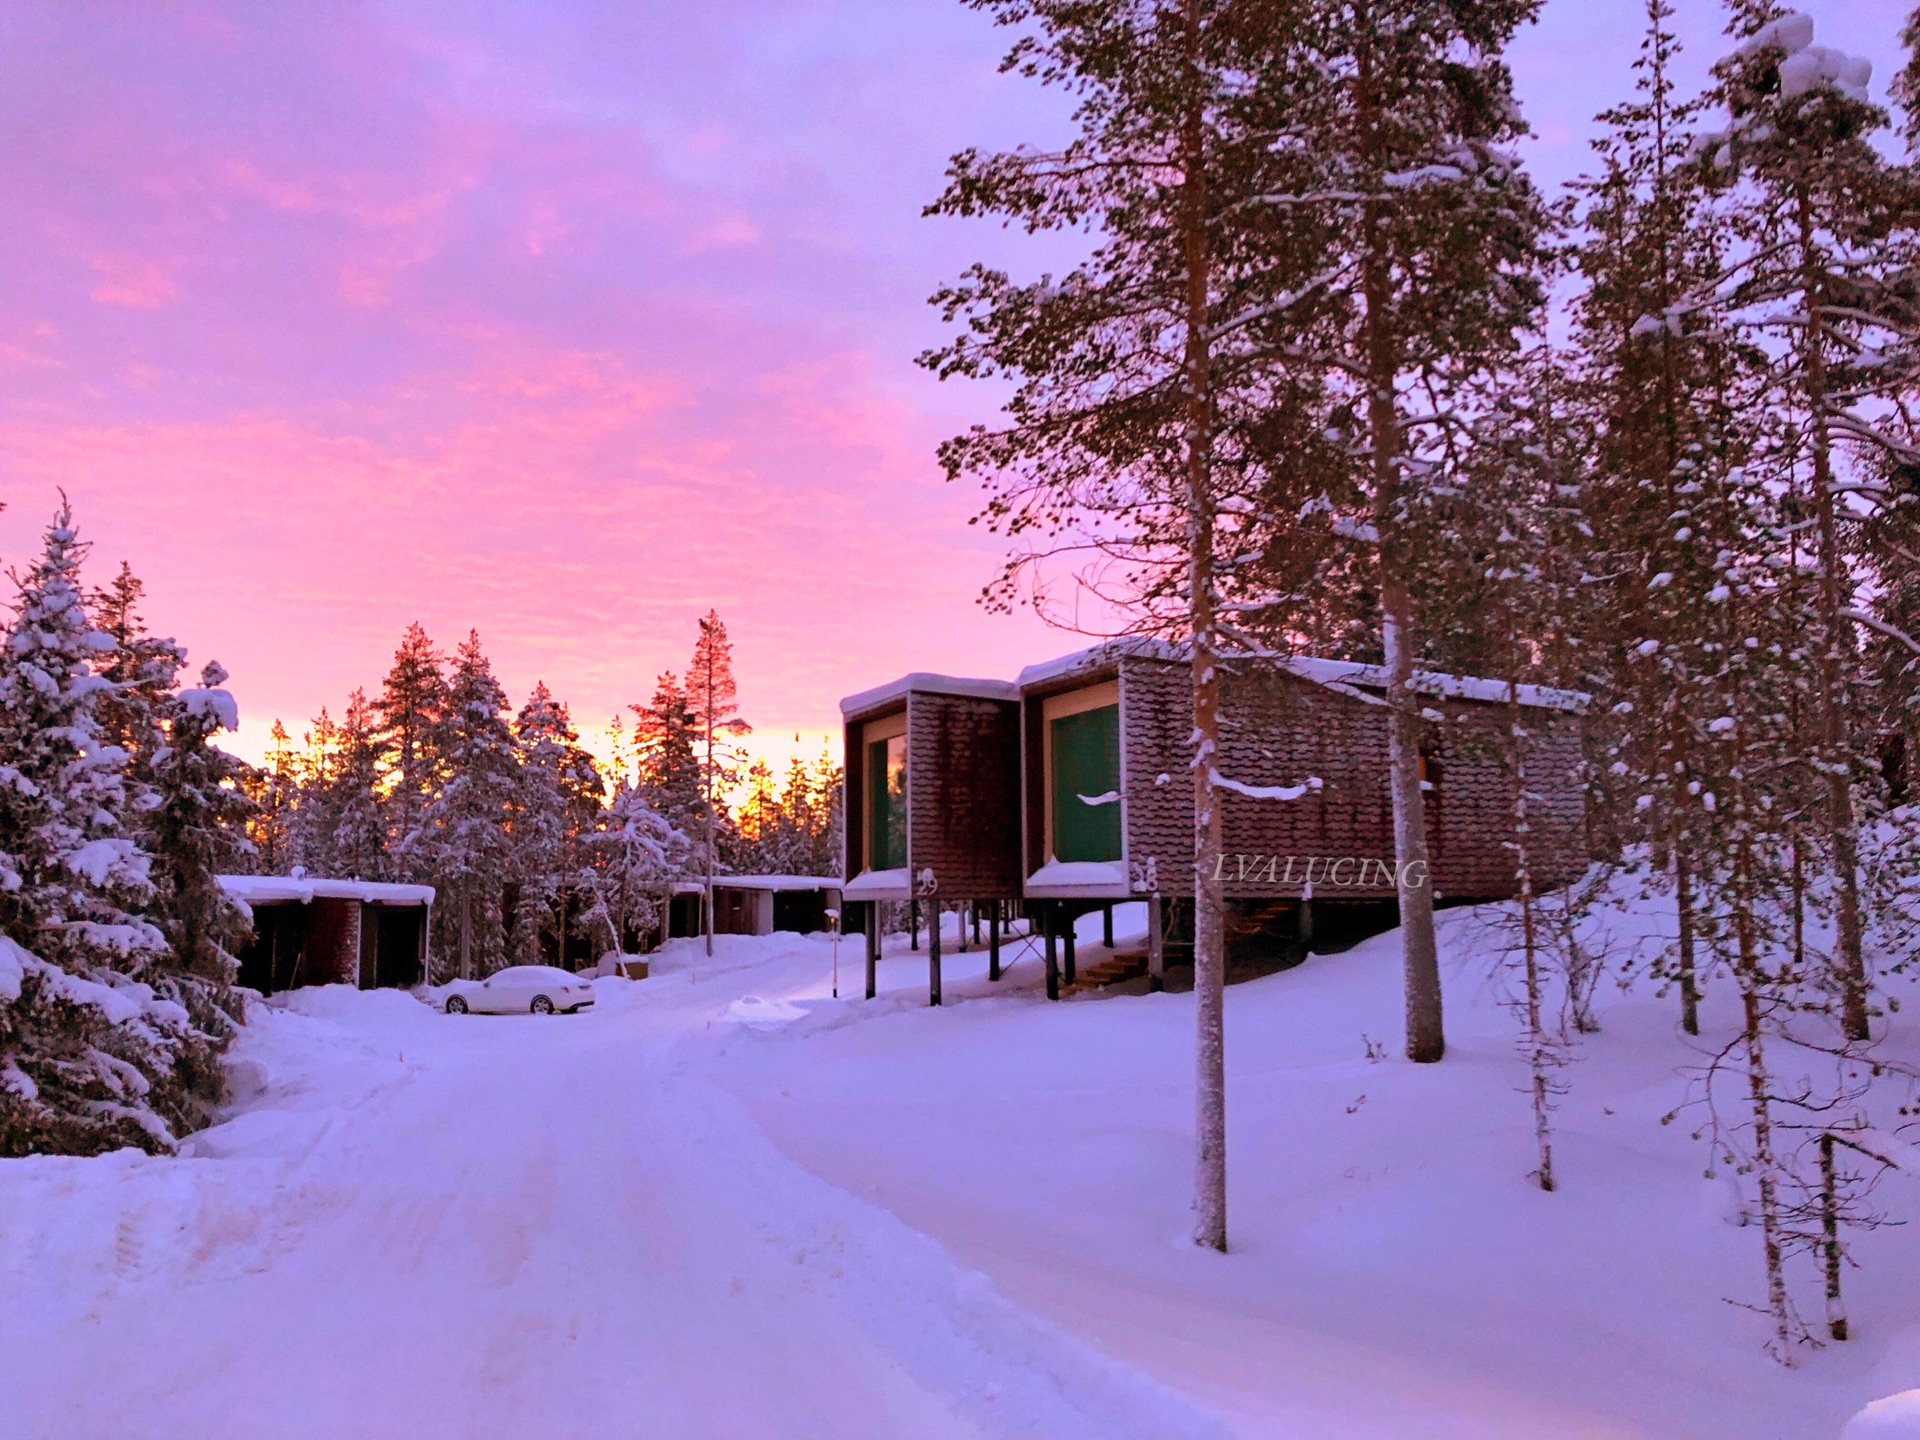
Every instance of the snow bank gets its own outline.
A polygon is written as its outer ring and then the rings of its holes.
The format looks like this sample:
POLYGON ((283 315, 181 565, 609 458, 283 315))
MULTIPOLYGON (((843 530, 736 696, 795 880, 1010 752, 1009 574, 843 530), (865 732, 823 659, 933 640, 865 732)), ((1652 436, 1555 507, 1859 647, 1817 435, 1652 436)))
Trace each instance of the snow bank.
POLYGON ((1920 1389, 1906 1391, 1871 1402, 1850 1419, 1841 1433, 1841 1440, 1920 1440, 1920 1389))

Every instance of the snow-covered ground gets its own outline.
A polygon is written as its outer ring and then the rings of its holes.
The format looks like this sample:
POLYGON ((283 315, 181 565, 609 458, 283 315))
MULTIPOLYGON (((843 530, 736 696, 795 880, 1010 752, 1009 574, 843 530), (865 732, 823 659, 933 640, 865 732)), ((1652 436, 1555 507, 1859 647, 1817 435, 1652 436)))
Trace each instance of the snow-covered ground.
MULTIPOLYGON (((234 1052, 248 1095, 183 1158, 0 1161, 0 1433, 8 1437, 245 1437, 1045 1437, 1675 1437, 1830 1440, 1866 1401, 1920 1384, 1919 1242, 1909 1226, 1861 1235, 1847 1296, 1858 1337, 1783 1371, 1761 1353, 1764 1320, 1732 1303, 1760 1299, 1758 1240, 1684 1125, 1660 1126, 1695 1055, 1675 1033, 1671 1002, 1602 990, 1601 1033, 1584 1039, 1557 1116, 1559 1193, 1534 1190, 1525 1080, 1474 914, 1444 916, 1451 1052, 1438 1068, 1402 1061, 1396 936, 1230 990, 1231 1255, 1188 1246, 1191 996, 1042 1000, 1032 955, 989 986, 981 953, 947 954, 945 1008, 925 1009, 925 956, 889 953, 879 1001, 829 999, 829 941, 723 937, 713 960, 676 941, 646 981, 602 980, 597 1011, 574 1017, 444 1017, 395 992, 309 991, 260 1014, 234 1052)), ((1920 1182, 1897 1178, 1881 1194, 1890 1211, 1911 1216, 1920 1182)), ((842 946, 842 995, 858 994, 858 942, 842 946)))

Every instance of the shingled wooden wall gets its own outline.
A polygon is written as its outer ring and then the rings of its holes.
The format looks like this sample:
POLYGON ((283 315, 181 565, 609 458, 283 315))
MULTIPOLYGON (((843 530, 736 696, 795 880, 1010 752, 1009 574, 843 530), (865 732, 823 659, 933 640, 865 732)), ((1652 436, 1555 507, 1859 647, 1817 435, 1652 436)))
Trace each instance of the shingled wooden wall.
POLYGON ((914 691, 908 698, 908 860, 913 877, 931 868, 942 899, 1016 898, 1021 894, 1019 709, 1013 702, 914 691))
MULTIPOLYGON (((1387 713, 1383 702, 1341 694, 1257 662, 1229 668, 1223 679, 1220 773, 1252 786, 1295 785, 1318 775, 1324 788, 1295 800, 1258 799, 1228 792, 1223 801, 1226 894, 1231 898, 1295 898, 1303 892, 1308 857, 1393 860, 1391 804, 1387 786, 1387 713), (1287 858, 1300 861, 1288 882, 1287 858)), ((1502 705, 1450 701, 1434 706, 1450 719, 1431 728, 1429 824, 1434 886, 1441 899, 1498 899, 1515 894, 1510 785, 1499 750, 1508 715, 1502 705)), ((1185 664, 1129 657, 1120 662, 1127 858, 1134 865, 1154 857, 1164 893, 1185 893, 1192 873, 1191 678, 1185 664)), ((1529 737, 1530 836, 1536 889, 1562 882, 1585 866, 1579 717, 1529 706, 1521 711, 1529 737)), ((1317 898, 1388 898, 1394 889, 1382 869, 1347 866, 1340 886, 1316 869, 1313 890, 1317 898)))

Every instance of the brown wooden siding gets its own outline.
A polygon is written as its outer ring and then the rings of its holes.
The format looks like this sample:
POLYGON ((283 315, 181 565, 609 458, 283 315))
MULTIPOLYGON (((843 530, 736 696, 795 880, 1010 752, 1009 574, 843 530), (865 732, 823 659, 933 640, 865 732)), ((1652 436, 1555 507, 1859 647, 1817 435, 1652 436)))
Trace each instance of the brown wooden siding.
MULTIPOLYGON (((1270 667, 1242 664, 1223 673, 1221 773, 1255 786, 1296 785, 1317 775, 1323 788, 1294 801, 1259 799, 1226 792, 1222 804, 1225 891, 1229 898, 1294 898, 1303 892, 1308 859, 1393 860, 1391 804, 1387 783, 1387 713, 1384 705, 1335 692, 1270 667), (1289 880, 1287 859, 1298 861, 1289 880)), ((1515 894, 1511 784, 1499 750, 1508 712, 1499 705, 1447 702, 1448 724, 1432 727, 1435 789, 1428 798, 1434 886, 1441 899, 1498 899, 1515 894)), ((1136 864, 1154 857, 1164 893, 1184 893, 1192 878, 1191 699, 1187 666, 1129 658, 1121 663, 1123 744, 1126 756, 1127 854, 1136 864)), ((1579 720, 1571 714, 1531 708, 1522 711, 1529 738, 1530 839, 1537 887, 1562 883, 1584 867, 1579 720)), ((1321 898, 1386 898, 1393 893, 1389 873, 1376 866, 1343 866, 1335 885, 1321 865, 1313 871, 1314 894, 1321 898)))
POLYGON ((941 899, 1014 898, 1020 894, 1020 774, 1019 707, 1009 702, 915 691, 908 706, 908 859, 912 875, 932 869, 941 899))

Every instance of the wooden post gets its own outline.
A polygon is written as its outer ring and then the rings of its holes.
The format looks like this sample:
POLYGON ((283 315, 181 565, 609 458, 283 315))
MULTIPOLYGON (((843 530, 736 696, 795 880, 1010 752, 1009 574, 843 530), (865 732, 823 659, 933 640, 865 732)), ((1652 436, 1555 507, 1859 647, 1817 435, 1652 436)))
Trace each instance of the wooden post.
POLYGON ((867 999, 875 998, 877 991, 877 962, 881 943, 880 902, 872 901, 867 904, 865 913, 866 965, 866 980, 865 995, 867 999))
POLYGON ((1148 895, 1148 959, 1150 992, 1161 992, 1164 988, 1164 959, 1162 898, 1156 889, 1148 895))
POLYGON ((1114 932, 1113 923, 1114 907, 1110 902, 1103 907, 1103 944, 1107 949, 1112 950, 1114 943, 1114 932))
POLYGON ((1063 975, 1065 984, 1070 987, 1076 983, 1076 934, 1076 917, 1069 913, 1065 915, 1065 923, 1063 937, 1063 975))
POLYGON ((1839 1240, 1834 1152, 1834 1136, 1830 1133, 1822 1133, 1819 1143, 1821 1182, 1821 1215, 1825 1269, 1827 1318, 1830 1337, 1836 1341, 1848 1340, 1848 1325, 1841 1299, 1841 1274, 1842 1254, 1839 1240))
POLYGON ((993 901, 989 913, 988 937, 989 951, 989 981, 998 982, 1001 977, 1000 938, 1000 901, 993 901))
POLYGON ((976 946, 980 943, 981 938, 980 927, 980 903, 976 900, 970 904, 971 917, 973 932, 973 941, 976 946))
POLYGON ((942 906, 940 901, 933 901, 929 908, 928 939, 930 1006, 938 1006, 942 1004, 941 983, 941 914, 942 906))
POLYGON ((958 936, 957 953, 966 953, 968 949, 967 920, 967 913, 973 902, 969 901, 963 901, 956 905, 956 913, 958 936))
POLYGON ((909 901, 910 937, 910 949, 915 951, 919 950, 919 933, 920 911, 918 898, 909 901))
POLYGON ((1056 941, 1052 902, 1042 902, 1042 922, 1044 933, 1044 958, 1047 999, 1052 1000, 1060 999, 1059 978, 1056 957, 1056 941))
POLYGON ((1311 893, 1306 893, 1300 898, 1297 916, 1297 938, 1303 955, 1309 950, 1313 937, 1312 900, 1311 893))

